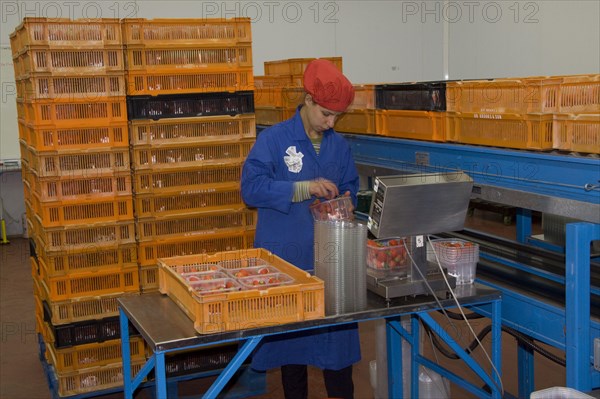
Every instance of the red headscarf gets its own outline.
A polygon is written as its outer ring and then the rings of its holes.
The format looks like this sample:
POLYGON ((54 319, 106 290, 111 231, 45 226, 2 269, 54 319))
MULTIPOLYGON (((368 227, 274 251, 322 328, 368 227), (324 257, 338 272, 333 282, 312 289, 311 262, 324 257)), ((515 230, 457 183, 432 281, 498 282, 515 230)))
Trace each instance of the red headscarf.
POLYGON ((324 59, 316 59, 309 63, 304 73, 304 88, 307 93, 311 95, 314 101, 321 106, 327 109, 338 112, 344 112, 354 99, 354 90, 352 84, 332 62, 324 59))

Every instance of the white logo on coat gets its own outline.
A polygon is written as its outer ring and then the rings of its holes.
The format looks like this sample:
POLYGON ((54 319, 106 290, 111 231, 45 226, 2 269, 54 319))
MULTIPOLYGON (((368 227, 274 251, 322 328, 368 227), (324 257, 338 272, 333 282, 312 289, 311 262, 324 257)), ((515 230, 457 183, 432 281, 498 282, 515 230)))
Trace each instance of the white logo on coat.
POLYGON ((302 169, 303 164, 302 159, 304 155, 296 150, 296 146, 291 146, 287 148, 286 153, 289 155, 284 156, 284 160, 287 166, 289 171, 293 173, 299 173, 302 169))

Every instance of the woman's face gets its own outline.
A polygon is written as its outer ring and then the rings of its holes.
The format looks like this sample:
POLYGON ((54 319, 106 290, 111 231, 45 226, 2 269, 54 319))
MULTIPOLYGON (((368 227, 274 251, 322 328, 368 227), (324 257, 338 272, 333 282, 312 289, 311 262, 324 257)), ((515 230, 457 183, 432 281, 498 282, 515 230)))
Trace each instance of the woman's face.
POLYGON ((320 134, 333 127, 338 117, 342 113, 327 109, 314 102, 311 96, 307 94, 305 100, 305 105, 307 109, 307 117, 310 129, 320 134))

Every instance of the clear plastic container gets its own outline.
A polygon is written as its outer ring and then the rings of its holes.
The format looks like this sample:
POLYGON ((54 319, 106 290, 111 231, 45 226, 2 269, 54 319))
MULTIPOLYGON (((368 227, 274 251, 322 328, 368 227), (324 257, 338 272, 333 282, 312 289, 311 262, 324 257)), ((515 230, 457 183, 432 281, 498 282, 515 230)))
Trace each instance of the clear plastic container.
MULTIPOLYGON (((447 269, 448 273, 452 276, 456 277, 456 285, 471 284, 475 281, 476 267, 479 260, 479 245, 465 240, 455 239, 441 239, 432 241, 433 248, 442 266, 447 269)), ((435 262, 435 254, 429 254, 428 258, 435 262)))
POLYGON ((259 275, 255 275, 251 276, 238 278, 238 280, 242 285, 246 289, 265 289, 278 286, 292 284, 294 281, 294 279, 288 275, 284 273, 273 273, 271 274, 259 275))
POLYGON ((577 390, 571 388, 561 387, 553 387, 545 389, 536 391, 531 393, 530 398, 531 399, 593 399, 593 397, 577 390))
POLYGON ((223 272, 219 271, 211 271, 207 272, 201 272, 183 273, 182 276, 188 283, 193 284, 198 283, 202 281, 208 281, 218 279, 229 278, 230 276, 223 272))
POLYGON ((367 267, 377 271, 386 271, 398 275, 406 275, 410 274, 410 257, 408 256, 404 238, 396 237, 387 239, 371 240, 367 240, 367 267))
POLYGON ((238 278, 253 276, 259 276, 271 274, 275 273, 279 273, 279 270, 276 268, 267 264, 259 266, 247 267, 232 269, 227 269, 227 273, 233 277, 238 278))
POLYGON ((204 295, 233 292, 235 291, 239 291, 242 289, 242 285, 237 281, 232 278, 229 277, 225 278, 221 278, 210 280, 195 282, 189 284, 195 290, 197 294, 204 295))
POLYGON ((343 220, 350 221, 354 219, 352 199, 347 196, 341 196, 330 200, 324 201, 316 200, 310 207, 314 220, 322 221, 331 220, 343 220))

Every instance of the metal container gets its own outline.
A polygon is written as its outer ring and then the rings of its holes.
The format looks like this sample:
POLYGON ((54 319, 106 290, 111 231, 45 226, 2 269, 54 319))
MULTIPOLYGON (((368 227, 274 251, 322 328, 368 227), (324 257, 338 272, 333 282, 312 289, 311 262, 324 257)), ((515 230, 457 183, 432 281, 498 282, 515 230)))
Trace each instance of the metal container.
POLYGON ((397 236, 406 236, 438 233, 463 229, 473 185, 473 180, 465 173, 461 171, 453 172, 375 177, 374 186, 375 196, 372 202, 368 222, 368 228, 378 238, 397 236))

